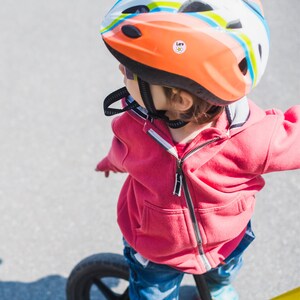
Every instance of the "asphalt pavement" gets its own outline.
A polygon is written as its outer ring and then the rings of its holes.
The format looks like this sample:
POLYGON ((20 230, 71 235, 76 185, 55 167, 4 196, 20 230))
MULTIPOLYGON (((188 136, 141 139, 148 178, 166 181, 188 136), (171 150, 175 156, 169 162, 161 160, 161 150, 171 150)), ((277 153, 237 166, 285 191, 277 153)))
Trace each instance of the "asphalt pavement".
MULTIPOLYGON (((110 92, 123 85, 117 62, 111 57, 101 41, 99 31, 101 20, 113 1, 103 0, 49 0, 2 0, 0 11, 0 178, 0 259, 0 300, 65 300, 64 287, 69 272, 79 260, 91 254, 101 252, 122 252, 121 235, 116 224, 115 215, 117 196, 125 175, 113 175, 108 179, 94 171, 96 164, 107 152, 111 140, 110 119, 103 116, 102 105, 103 98, 110 92)), ((257 198, 257 204, 253 225, 257 238, 245 256, 245 265, 235 284, 243 300, 265 300, 300 285, 299 214, 300 170, 266 175, 267 185, 257 198)), ((269 62, 264 78, 250 97, 263 108, 277 107, 283 110, 298 103, 300 94, 300 72, 299 53, 300 49, 299 0, 279 1, 264 0, 264 6, 271 33, 271 49, 269 62)))

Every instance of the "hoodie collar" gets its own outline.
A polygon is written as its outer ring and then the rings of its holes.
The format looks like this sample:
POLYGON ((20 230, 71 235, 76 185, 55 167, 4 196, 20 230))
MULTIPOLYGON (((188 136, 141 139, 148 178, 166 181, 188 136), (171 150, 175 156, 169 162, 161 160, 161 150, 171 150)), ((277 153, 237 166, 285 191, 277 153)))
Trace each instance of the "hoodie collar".
POLYGON ((238 101, 231 104, 225 107, 225 110, 229 125, 229 129, 240 127, 241 127, 245 124, 248 119, 250 115, 250 110, 248 101, 247 97, 244 97, 238 101))

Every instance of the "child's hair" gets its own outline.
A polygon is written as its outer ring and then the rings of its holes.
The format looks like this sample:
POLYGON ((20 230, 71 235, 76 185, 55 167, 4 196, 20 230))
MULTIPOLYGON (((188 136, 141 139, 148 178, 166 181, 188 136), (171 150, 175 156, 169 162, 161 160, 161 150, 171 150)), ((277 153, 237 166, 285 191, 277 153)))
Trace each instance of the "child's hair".
MULTIPOLYGON (((211 104, 204 100, 196 96, 189 93, 193 100, 193 105, 189 109, 184 112, 179 114, 179 118, 183 121, 196 123, 199 124, 203 124, 211 122, 218 118, 218 116, 224 111, 224 106, 218 106, 211 104)), ((166 87, 164 86, 163 88, 166 96, 169 101, 180 101, 180 92, 185 90, 174 88, 166 87)))

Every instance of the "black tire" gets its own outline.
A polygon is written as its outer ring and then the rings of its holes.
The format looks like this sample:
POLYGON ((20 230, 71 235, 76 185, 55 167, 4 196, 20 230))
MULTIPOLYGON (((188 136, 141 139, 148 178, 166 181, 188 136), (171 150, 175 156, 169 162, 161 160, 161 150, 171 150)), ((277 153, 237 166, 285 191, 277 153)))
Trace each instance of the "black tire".
POLYGON ((104 253, 100 253, 87 257, 77 264, 72 271, 68 279, 66 288, 67 300, 92 300, 96 299, 119 300, 129 300, 128 293, 128 285, 129 271, 128 266, 124 258, 120 254, 104 253), (121 282, 123 286, 121 291, 116 291, 116 287, 120 285, 121 282))

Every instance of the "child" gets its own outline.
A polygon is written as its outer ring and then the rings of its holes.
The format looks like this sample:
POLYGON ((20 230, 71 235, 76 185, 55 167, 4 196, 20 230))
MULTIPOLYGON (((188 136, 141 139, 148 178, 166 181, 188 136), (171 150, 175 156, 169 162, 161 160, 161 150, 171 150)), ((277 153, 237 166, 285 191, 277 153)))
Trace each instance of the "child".
POLYGON ((113 120, 112 126, 115 136, 108 154, 96 167, 108 177, 110 172, 127 172, 128 176, 121 191, 118 204, 118 223, 124 237, 124 254, 130 265, 130 299, 178 299, 179 286, 184 273, 204 274, 213 298, 219 300, 235 300, 239 297, 230 284, 242 265, 242 254, 254 238, 250 221, 254 210, 256 193, 264 187, 264 181, 261 175, 270 172, 300 168, 299 150, 300 144, 300 106, 293 107, 284 114, 277 110, 264 111, 245 97, 259 81, 266 67, 269 49, 269 34, 260 0, 210 0, 157 2, 153 0, 118 0, 103 21, 102 36, 107 47, 119 62, 126 87, 111 94, 104 101, 105 115, 126 112, 113 120), (109 107, 122 98, 123 109, 109 107))

